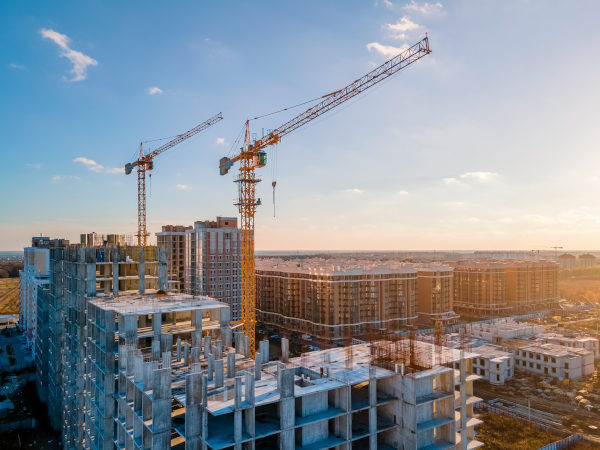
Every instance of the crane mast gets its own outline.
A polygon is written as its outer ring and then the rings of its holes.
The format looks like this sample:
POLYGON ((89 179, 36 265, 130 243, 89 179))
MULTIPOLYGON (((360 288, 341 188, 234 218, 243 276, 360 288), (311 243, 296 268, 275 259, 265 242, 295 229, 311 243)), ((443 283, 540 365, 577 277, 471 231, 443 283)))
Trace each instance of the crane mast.
POLYGON ((140 143, 139 159, 125 165, 125 173, 130 174, 134 168, 137 168, 138 188, 138 230, 137 234, 138 240, 138 246, 146 247, 148 234, 146 224, 146 195, 145 178, 147 170, 152 170, 154 166, 153 158, 180 143, 190 138, 196 134, 208 128, 223 118, 221 112, 184 133, 178 135, 173 139, 160 147, 145 155, 143 152, 143 143, 140 143))
POLYGON ((370 72, 341 89, 322 96, 323 100, 285 123, 264 137, 250 143, 250 128, 248 119, 246 122, 244 143, 240 153, 233 158, 221 158, 219 165, 221 175, 225 175, 235 162, 239 161, 239 177, 234 181, 238 183, 238 208, 241 218, 241 279, 242 295, 241 302, 242 328, 249 341, 251 358, 255 355, 256 294, 254 251, 254 219, 256 208, 260 203, 255 194, 256 183, 262 181, 256 177, 255 169, 266 165, 266 154, 263 149, 279 142, 281 138, 338 106, 430 53, 428 36, 384 63, 370 72))

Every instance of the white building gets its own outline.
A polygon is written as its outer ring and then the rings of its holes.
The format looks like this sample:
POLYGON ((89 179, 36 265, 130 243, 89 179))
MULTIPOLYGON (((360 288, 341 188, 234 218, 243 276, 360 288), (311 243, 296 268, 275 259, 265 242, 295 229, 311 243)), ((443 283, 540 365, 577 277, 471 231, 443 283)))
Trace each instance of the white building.
POLYGON ((515 360, 513 354, 502 350, 502 348, 495 345, 486 345, 474 348, 473 351, 477 356, 473 360, 473 373, 488 381, 490 383, 496 385, 503 385, 505 381, 513 378, 514 374, 515 360))
POLYGON ((594 358, 596 359, 600 358, 600 350, 599 341, 597 338, 589 337, 584 337, 566 336, 554 333, 543 333, 538 338, 543 342, 562 346, 570 348, 577 348, 590 351, 594 354, 594 358))
POLYGON ((24 249, 24 267, 20 274, 19 299, 19 321, 22 328, 24 329, 28 344, 34 353, 35 350, 35 343, 37 323, 37 294, 39 286, 46 286, 49 282, 49 248, 29 247, 24 249))
POLYGON ((196 221, 192 230, 185 231, 185 292, 194 295, 202 295, 209 296, 225 303, 230 306, 232 320, 241 320, 241 232, 237 225, 237 218, 223 217, 217 217, 216 221, 196 221))
POLYGON ((513 350, 516 369, 532 372, 544 376, 549 376, 563 380, 573 380, 593 374, 594 368, 594 355, 591 351, 577 348, 568 348, 564 346, 552 344, 544 344, 539 342, 534 344, 521 347, 513 350))
POLYGON ((512 319, 503 319, 488 323, 479 323, 467 324, 465 327, 467 336, 474 338, 482 339, 489 342, 495 343, 499 343, 506 340, 525 337, 536 336, 544 332, 544 326, 532 324, 524 322, 518 322, 512 319))

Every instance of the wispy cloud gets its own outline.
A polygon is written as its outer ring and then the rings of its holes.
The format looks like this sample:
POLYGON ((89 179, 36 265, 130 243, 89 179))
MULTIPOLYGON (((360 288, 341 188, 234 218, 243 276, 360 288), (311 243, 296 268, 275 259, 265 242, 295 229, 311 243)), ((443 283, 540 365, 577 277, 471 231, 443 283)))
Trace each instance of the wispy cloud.
POLYGON ((221 137, 218 137, 216 140, 216 144, 219 145, 226 145, 226 143, 225 138, 221 137))
POLYGON ((12 62, 8 64, 8 67, 15 70, 26 70, 27 68, 26 66, 16 63, 12 62))
POLYGON ((87 167, 90 171, 98 173, 104 173, 115 174, 124 172, 124 168, 107 168, 93 160, 85 157, 78 157, 74 159, 73 158, 73 162, 82 164, 87 167))
POLYGON ((356 194, 363 194, 364 192, 363 190, 356 188, 347 188, 349 189, 345 189, 341 192, 347 193, 356 194))
POLYGON ((25 166, 29 168, 37 169, 41 169, 42 165, 41 163, 26 163, 25 166))
POLYGON ((369 51, 373 50, 379 53, 388 58, 392 58, 408 48, 408 45, 403 45, 400 47, 391 46, 382 44, 378 42, 372 42, 365 45, 369 51))
POLYGON ((89 66, 98 66, 98 61, 83 53, 70 48, 70 39, 65 35, 50 29, 43 28, 39 31, 43 38, 52 40, 55 44, 59 46, 61 50, 60 56, 69 59, 73 66, 70 72, 74 75, 69 81, 81 81, 86 79, 87 75, 87 70, 89 66))
POLYGON ((155 86, 153 87, 149 87, 147 90, 148 94, 151 95, 162 94, 163 92, 164 91, 160 88, 155 86))
POLYGON ((66 175, 55 175, 53 176, 52 177, 52 182, 57 183, 63 180, 74 180, 78 181, 82 179, 78 176, 66 175))
POLYGON ((397 192, 397 195, 400 196, 407 196, 409 194, 408 191, 404 190, 401 190, 397 192))
POLYGON ((191 188, 187 185, 183 184, 176 184, 176 188, 180 190, 188 190, 191 188))
POLYGON ((440 15, 445 13, 444 8, 441 2, 431 3, 425 2, 420 4, 414 0, 411 0, 411 2, 404 6, 403 9, 424 15, 440 15))
POLYGON ((386 8, 391 9, 395 6, 394 5, 390 0, 383 0, 383 3, 386 8))
POLYGON ((446 184, 455 184, 459 183, 459 180, 457 178, 453 177, 447 177, 449 178, 444 178, 443 181, 446 184))
POLYGON ((488 182, 492 181, 497 178, 499 174, 494 172, 482 171, 476 171, 472 172, 467 172, 460 175, 460 179, 473 179, 480 182, 488 182))
POLYGON ((394 24, 386 24, 385 27, 391 34, 393 38, 398 39, 407 39, 407 32, 419 29, 421 26, 414 22, 408 17, 404 15, 399 21, 394 24))

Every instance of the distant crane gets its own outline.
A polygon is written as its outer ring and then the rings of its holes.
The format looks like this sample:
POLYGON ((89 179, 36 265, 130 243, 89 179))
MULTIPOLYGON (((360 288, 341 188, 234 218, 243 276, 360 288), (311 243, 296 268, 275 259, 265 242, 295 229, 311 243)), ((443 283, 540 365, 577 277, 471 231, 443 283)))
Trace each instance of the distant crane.
POLYGON ((555 261, 558 261, 557 254, 558 249, 563 249, 563 247, 561 246, 552 246, 549 248, 553 248, 555 252, 555 261))
POLYGON ((177 135, 174 139, 163 145, 157 149, 145 155, 143 153, 143 144, 140 143, 139 159, 131 163, 125 164, 125 172, 127 175, 131 173, 134 167, 137 167, 138 183, 138 246, 143 247, 147 246, 147 239, 148 235, 146 225, 146 198, 145 175, 147 170, 152 170, 154 167, 153 159, 158 155, 211 126, 223 118, 221 112, 190 130, 182 134, 177 135))
POLYGON ((240 161, 239 177, 235 180, 238 184, 238 207, 241 218, 241 274, 242 296, 241 302, 242 328, 249 341, 249 350, 252 358, 255 353, 255 278, 254 255, 254 219, 257 206, 261 205, 261 200, 256 198, 255 193, 256 183, 260 182, 255 173, 255 169, 266 165, 267 159, 265 148, 278 143, 281 138, 352 98, 430 53, 428 37, 425 38, 360 78, 341 89, 321 97, 323 100, 287 122, 267 135, 251 143, 249 120, 246 121, 244 143, 240 153, 232 158, 224 157, 220 159, 220 174, 225 175, 236 161, 240 161))

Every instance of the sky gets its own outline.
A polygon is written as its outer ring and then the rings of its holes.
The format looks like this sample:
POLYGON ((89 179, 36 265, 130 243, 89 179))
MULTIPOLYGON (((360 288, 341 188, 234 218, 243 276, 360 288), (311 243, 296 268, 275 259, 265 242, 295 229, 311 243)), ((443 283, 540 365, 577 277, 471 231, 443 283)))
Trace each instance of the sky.
MULTIPOLYGON (((20 250, 39 234, 78 241, 80 232, 135 234, 137 215, 137 182, 135 174, 125 176, 121 167, 134 160, 142 140, 148 152, 166 141, 149 141, 182 133, 221 111, 225 119, 157 157, 148 186, 148 227, 153 236, 165 224, 191 224, 196 220, 236 215, 236 166, 227 176, 219 176, 218 160, 239 150, 233 146, 246 120, 303 102, 341 88, 428 34, 432 53, 364 93, 282 139, 278 145, 268 149, 269 164, 258 172, 263 181, 256 190, 263 203, 256 216, 256 250, 551 249, 600 249, 599 167, 600 41, 600 2, 496 1, 347 1, 166 2, 152 1, 0 2, 0 193, 0 250, 20 250), (272 180, 276 182, 274 217, 272 180)), ((250 122, 254 134, 277 127, 304 110, 297 108, 250 122)))

